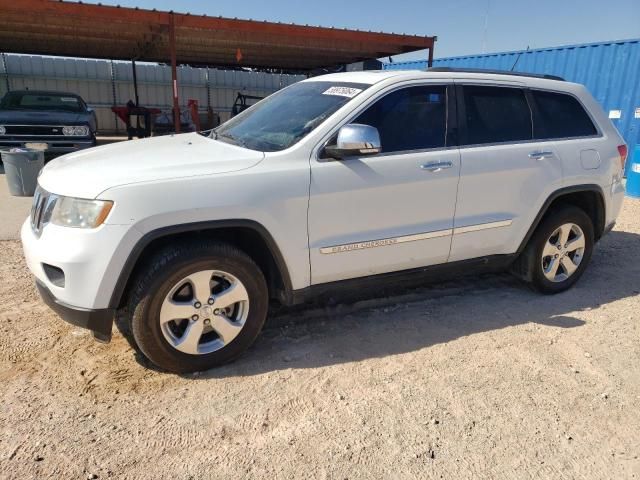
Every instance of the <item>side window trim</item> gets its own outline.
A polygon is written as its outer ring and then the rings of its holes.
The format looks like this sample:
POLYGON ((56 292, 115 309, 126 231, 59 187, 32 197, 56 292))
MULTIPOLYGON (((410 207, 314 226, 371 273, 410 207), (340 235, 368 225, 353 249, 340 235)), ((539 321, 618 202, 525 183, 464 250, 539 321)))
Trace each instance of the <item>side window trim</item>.
POLYGON ((465 84, 457 83, 455 85, 456 108, 457 110, 458 132, 458 142, 459 148, 463 148, 467 147, 466 143, 468 138, 466 116, 466 109, 464 99, 464 93, 463 88, 465 84))
POLYGON ((446 107, 446 129, 445 148, 458 147, 460 143, 459 140, 459 111, 457 97, 457 89, 455 83, 446 84, 447 109, 446 107))
MULTIPOLYGON (((383 152, 365 157, 373 159, 390 156, 424 152, 441 151, 459 148, 458 134, 455 131, 455 143, 449 146, 450 134, 451 129, 457 130, 459 114, 457 110, 457 104, 455 88, 455 84, 451 78, 446 80, 435 82, 419 82, 407 84, 397 85, 381 94, 369 99, 367 102, 361 105, 329 132, 325 138, 319 142, 314 149, 316 151, 315 158, 318 162, 335 161, 329 158, 325 158, 321 155, 326 145, 336 136, 340 128, 351 123, 359 116, 378 101, 386 96, 399 90, 407 88, 437 86, 444 86, 446 89, 446 108, 445 112, 446 118, 446 125, 445 146, 432 148, 407 150, 390 152, 383 152), (452 107, 456 108, 456 112, 451 112, 452 107)), ((349 157, 341 161, 350 161, 349 157)))
POLYGON ((531 125, 531 141, 535 140, 535 122, 536 118, 537 106, 534 101, 531 93, 529 87, 523 87, 522 89, 527 103, 529 108, 530 117, 531 125))

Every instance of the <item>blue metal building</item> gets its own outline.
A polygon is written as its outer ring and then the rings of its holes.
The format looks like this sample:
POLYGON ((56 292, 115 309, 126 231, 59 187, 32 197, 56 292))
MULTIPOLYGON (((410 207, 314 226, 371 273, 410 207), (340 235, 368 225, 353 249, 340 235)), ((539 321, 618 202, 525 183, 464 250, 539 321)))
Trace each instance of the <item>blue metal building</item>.
MULTIPOLYGON (((584 84, 609 115, 629 146, 629 153, 633 152, 635 145, 640 144, 640 39, 626 40, 529 50, 436 59, 433 63, 434 67, 448 67, 493 69, 558 75, 570 81, 584 84)), ((426 69, 426 61, 390 63, 384 65, 383 69, 426 69)))

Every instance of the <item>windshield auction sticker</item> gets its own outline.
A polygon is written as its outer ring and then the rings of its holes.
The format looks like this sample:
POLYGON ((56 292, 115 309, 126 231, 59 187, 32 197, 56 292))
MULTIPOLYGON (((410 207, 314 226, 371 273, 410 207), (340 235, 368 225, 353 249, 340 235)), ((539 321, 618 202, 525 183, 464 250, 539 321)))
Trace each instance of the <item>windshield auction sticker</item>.
POLYGON ((332 95, 341 96, 349 98, 352 98, 358 94, 362 91, 362 89, 347 87, 343 87, 335 86, 330 88, 323 92, 324 95, 332 95))

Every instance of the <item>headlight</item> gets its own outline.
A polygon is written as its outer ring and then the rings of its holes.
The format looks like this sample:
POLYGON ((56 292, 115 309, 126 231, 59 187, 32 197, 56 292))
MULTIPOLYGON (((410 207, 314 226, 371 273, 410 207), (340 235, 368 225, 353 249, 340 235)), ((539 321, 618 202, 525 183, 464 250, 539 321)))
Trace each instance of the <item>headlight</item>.
POLYGON ((51 214, 51 223, 61 226, 90 229, 95 228, 103 224, 107 217, 113 206, 113 202, 102 200, 88 200, 61 196, 57 198, 51 214))
POLYGON ((6 130, 5 126, 1 125, 0 126, 0 135, 4 135, 6 134, 6 130))
POLYGON ((86 126, 64 126, 62 130, 63 131, 63 135, 68 136, 88 136, 89 134, 89 128, 86 126))

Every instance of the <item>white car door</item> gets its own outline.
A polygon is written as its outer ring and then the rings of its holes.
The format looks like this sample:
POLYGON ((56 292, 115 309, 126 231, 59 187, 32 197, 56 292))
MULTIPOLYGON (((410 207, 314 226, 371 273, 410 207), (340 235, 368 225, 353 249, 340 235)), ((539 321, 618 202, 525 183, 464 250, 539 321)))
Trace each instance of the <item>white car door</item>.
POLYGON ((458 112, 460 120, 460 138, 461 168, 450 260, 456 261, 499 254, 510 254, 516 251, 544 202, 553 191, 561 187, 563 179, 562 168, 553 142, 534 140, 532 118, 529 96, 525 89, 515 85, 499 85, 476 82, 457 86, 458 112))
POLYGON ((350 123, 368 124, 377 128, 381 136, 382 153, 369 156, 350 157, 339 161, 327 158, 312 158, 309 212, 309 240, 312 284, 322 283, 419 267, 446 262, 449 255, 460 163, 458 147, 448 147, 447 106, 452 103, 448 94, 454 86, 443 86, 442 82, 404 87, 386 93, 358 111, 350 123))

